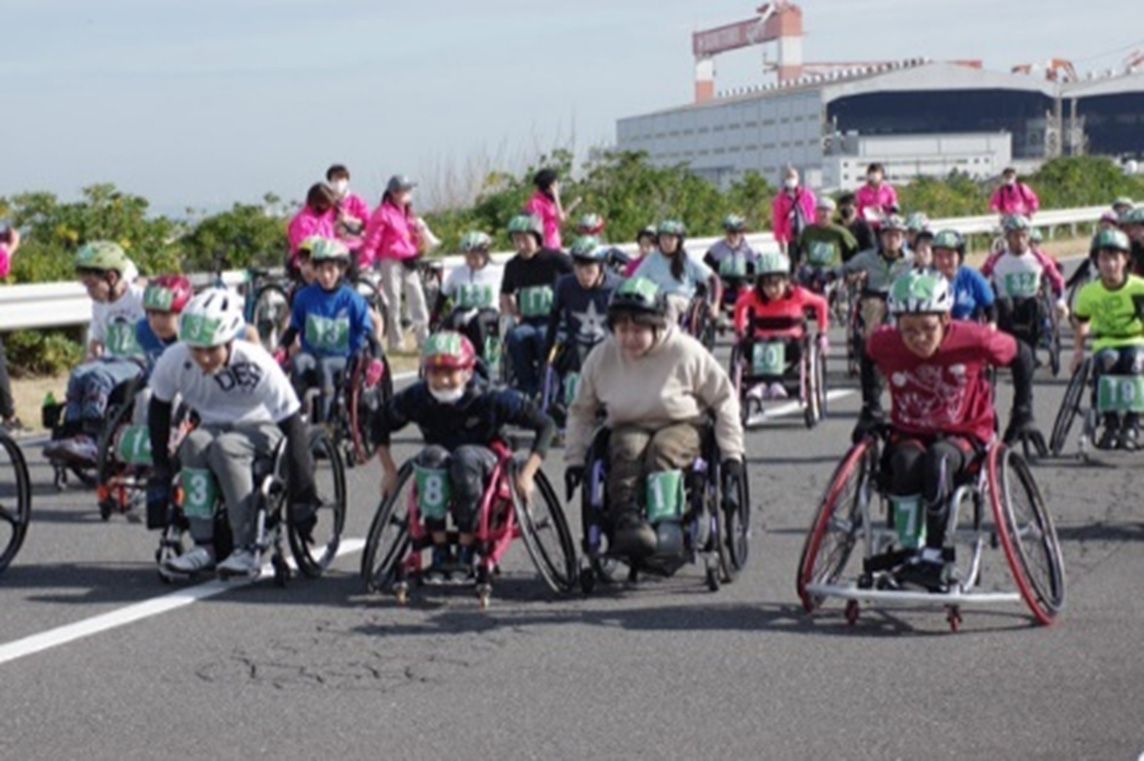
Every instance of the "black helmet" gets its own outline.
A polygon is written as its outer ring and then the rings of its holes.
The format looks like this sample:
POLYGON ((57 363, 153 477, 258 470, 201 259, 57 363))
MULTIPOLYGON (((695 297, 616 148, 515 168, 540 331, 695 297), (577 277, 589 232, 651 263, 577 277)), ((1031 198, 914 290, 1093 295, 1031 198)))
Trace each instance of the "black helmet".
POLYGON ((614 292, 608 305, 607 312, 609 326, 613 325, 618 316, 628 316, 636 322, 657 327, 666 327, 667 299, 654 282, 644 277, 633 277, 620 284, 614 292))

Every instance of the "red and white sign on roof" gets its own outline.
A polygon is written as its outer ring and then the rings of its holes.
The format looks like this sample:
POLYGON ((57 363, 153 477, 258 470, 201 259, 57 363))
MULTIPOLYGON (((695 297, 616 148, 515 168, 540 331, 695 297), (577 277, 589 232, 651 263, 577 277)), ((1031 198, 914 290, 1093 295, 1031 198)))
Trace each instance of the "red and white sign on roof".
POLYGON ((697 56, 708 56, 756 44, 762 41, 765 23, 763 19, 757 18, 708 30, 693 33, 693 53, 697 56))

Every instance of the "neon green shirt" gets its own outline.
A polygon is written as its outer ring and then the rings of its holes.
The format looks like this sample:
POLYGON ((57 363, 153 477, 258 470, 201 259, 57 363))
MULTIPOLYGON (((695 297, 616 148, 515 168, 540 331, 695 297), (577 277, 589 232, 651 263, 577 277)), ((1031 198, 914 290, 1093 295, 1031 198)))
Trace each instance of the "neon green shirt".
POLYGON ((1144 307, 1144 278, 1129 275, 1124 285, 1111 291, 1099 279, 1084 286, 1077 295, 1074 308, 1075 317, 1082 322, 1091 322, 1094 339, 1093 350, 1100 350, 1105 348, 1144 344, 1144 320, 1140 319, 1144 307))

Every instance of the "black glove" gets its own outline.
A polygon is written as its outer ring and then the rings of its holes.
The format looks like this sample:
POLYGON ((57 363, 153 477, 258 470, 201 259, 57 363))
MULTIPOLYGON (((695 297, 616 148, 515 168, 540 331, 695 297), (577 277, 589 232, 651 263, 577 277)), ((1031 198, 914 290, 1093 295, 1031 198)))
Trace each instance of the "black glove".
POLYGON ((877 436, 885 424, 885 419, 883 414, 879 412, 874 412, 864 408, 852 432, 851 439, 854 444, 858 443, 868 436, 877 436))
POLYGON ((1012 448, 1019 442, 1022 446, 1025 457, 1030 458, 1035 455, 1036 457, 1043 458, 1048 456, 1049 450, 1043 435, 1037 426, 1030 411, 1022 408, 1014 408, 1010 420, 1003 437, 1003 441, 1012 448))
POLYGON ((740 486, 744 477, 743 461, 737 459, 728 459, 723 461, 721 465, 722 483, 722 501, 724 509, 728 511, 735 511, 739 506, 740 486))
POLYGON ((582 465, 568 466, 565 471, 564 478, 566 493, 566 500, 571 500, 575 492, 584 481, 585 473, 585 467, 582 465))
POLYGON ((149 530, 163 529, 168 526, 170 518, 170 507, 172 500, 172 475, 169 470, 162 468, 156 468, 148 480, 146 500, 146 525, 149 530))

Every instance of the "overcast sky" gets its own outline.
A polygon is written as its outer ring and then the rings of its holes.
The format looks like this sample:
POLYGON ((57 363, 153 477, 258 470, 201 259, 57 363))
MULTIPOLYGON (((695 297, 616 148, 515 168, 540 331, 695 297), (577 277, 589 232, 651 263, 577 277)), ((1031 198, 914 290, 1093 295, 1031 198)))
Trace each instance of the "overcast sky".
MULTIPOLYGON (((256 201, 266 190, 297 200, 333 161, 350 165, 354 186, 374 203, 387 176, 400 170, 441 186, 448 169, 459 175, 485 164, 517 164, 545 149, 574 140, 578 149, 613 142, 615 119, 688 102, 694 90, 690 32, 752 17, 758 0, 585 0, 557 3, 540 0, 139 0, 1 0, 0 93, 4 108, 0 196, 37 188, 73 199, 81 186, 106 181, 149 198, 160 212, 176 212, 187 206, 216 209, 237 200, 256 201)), ((1051 57, 1071 57, 1081 70, 1114 65, 1136 46, 1144 46, 1144 5, 1136 0, 957 0, 803 0, 806 61, 905 58, 981 58, 994 70, 1051 57)), ((760 47, 718 58, 718 88, 759 82, 760 47)))

